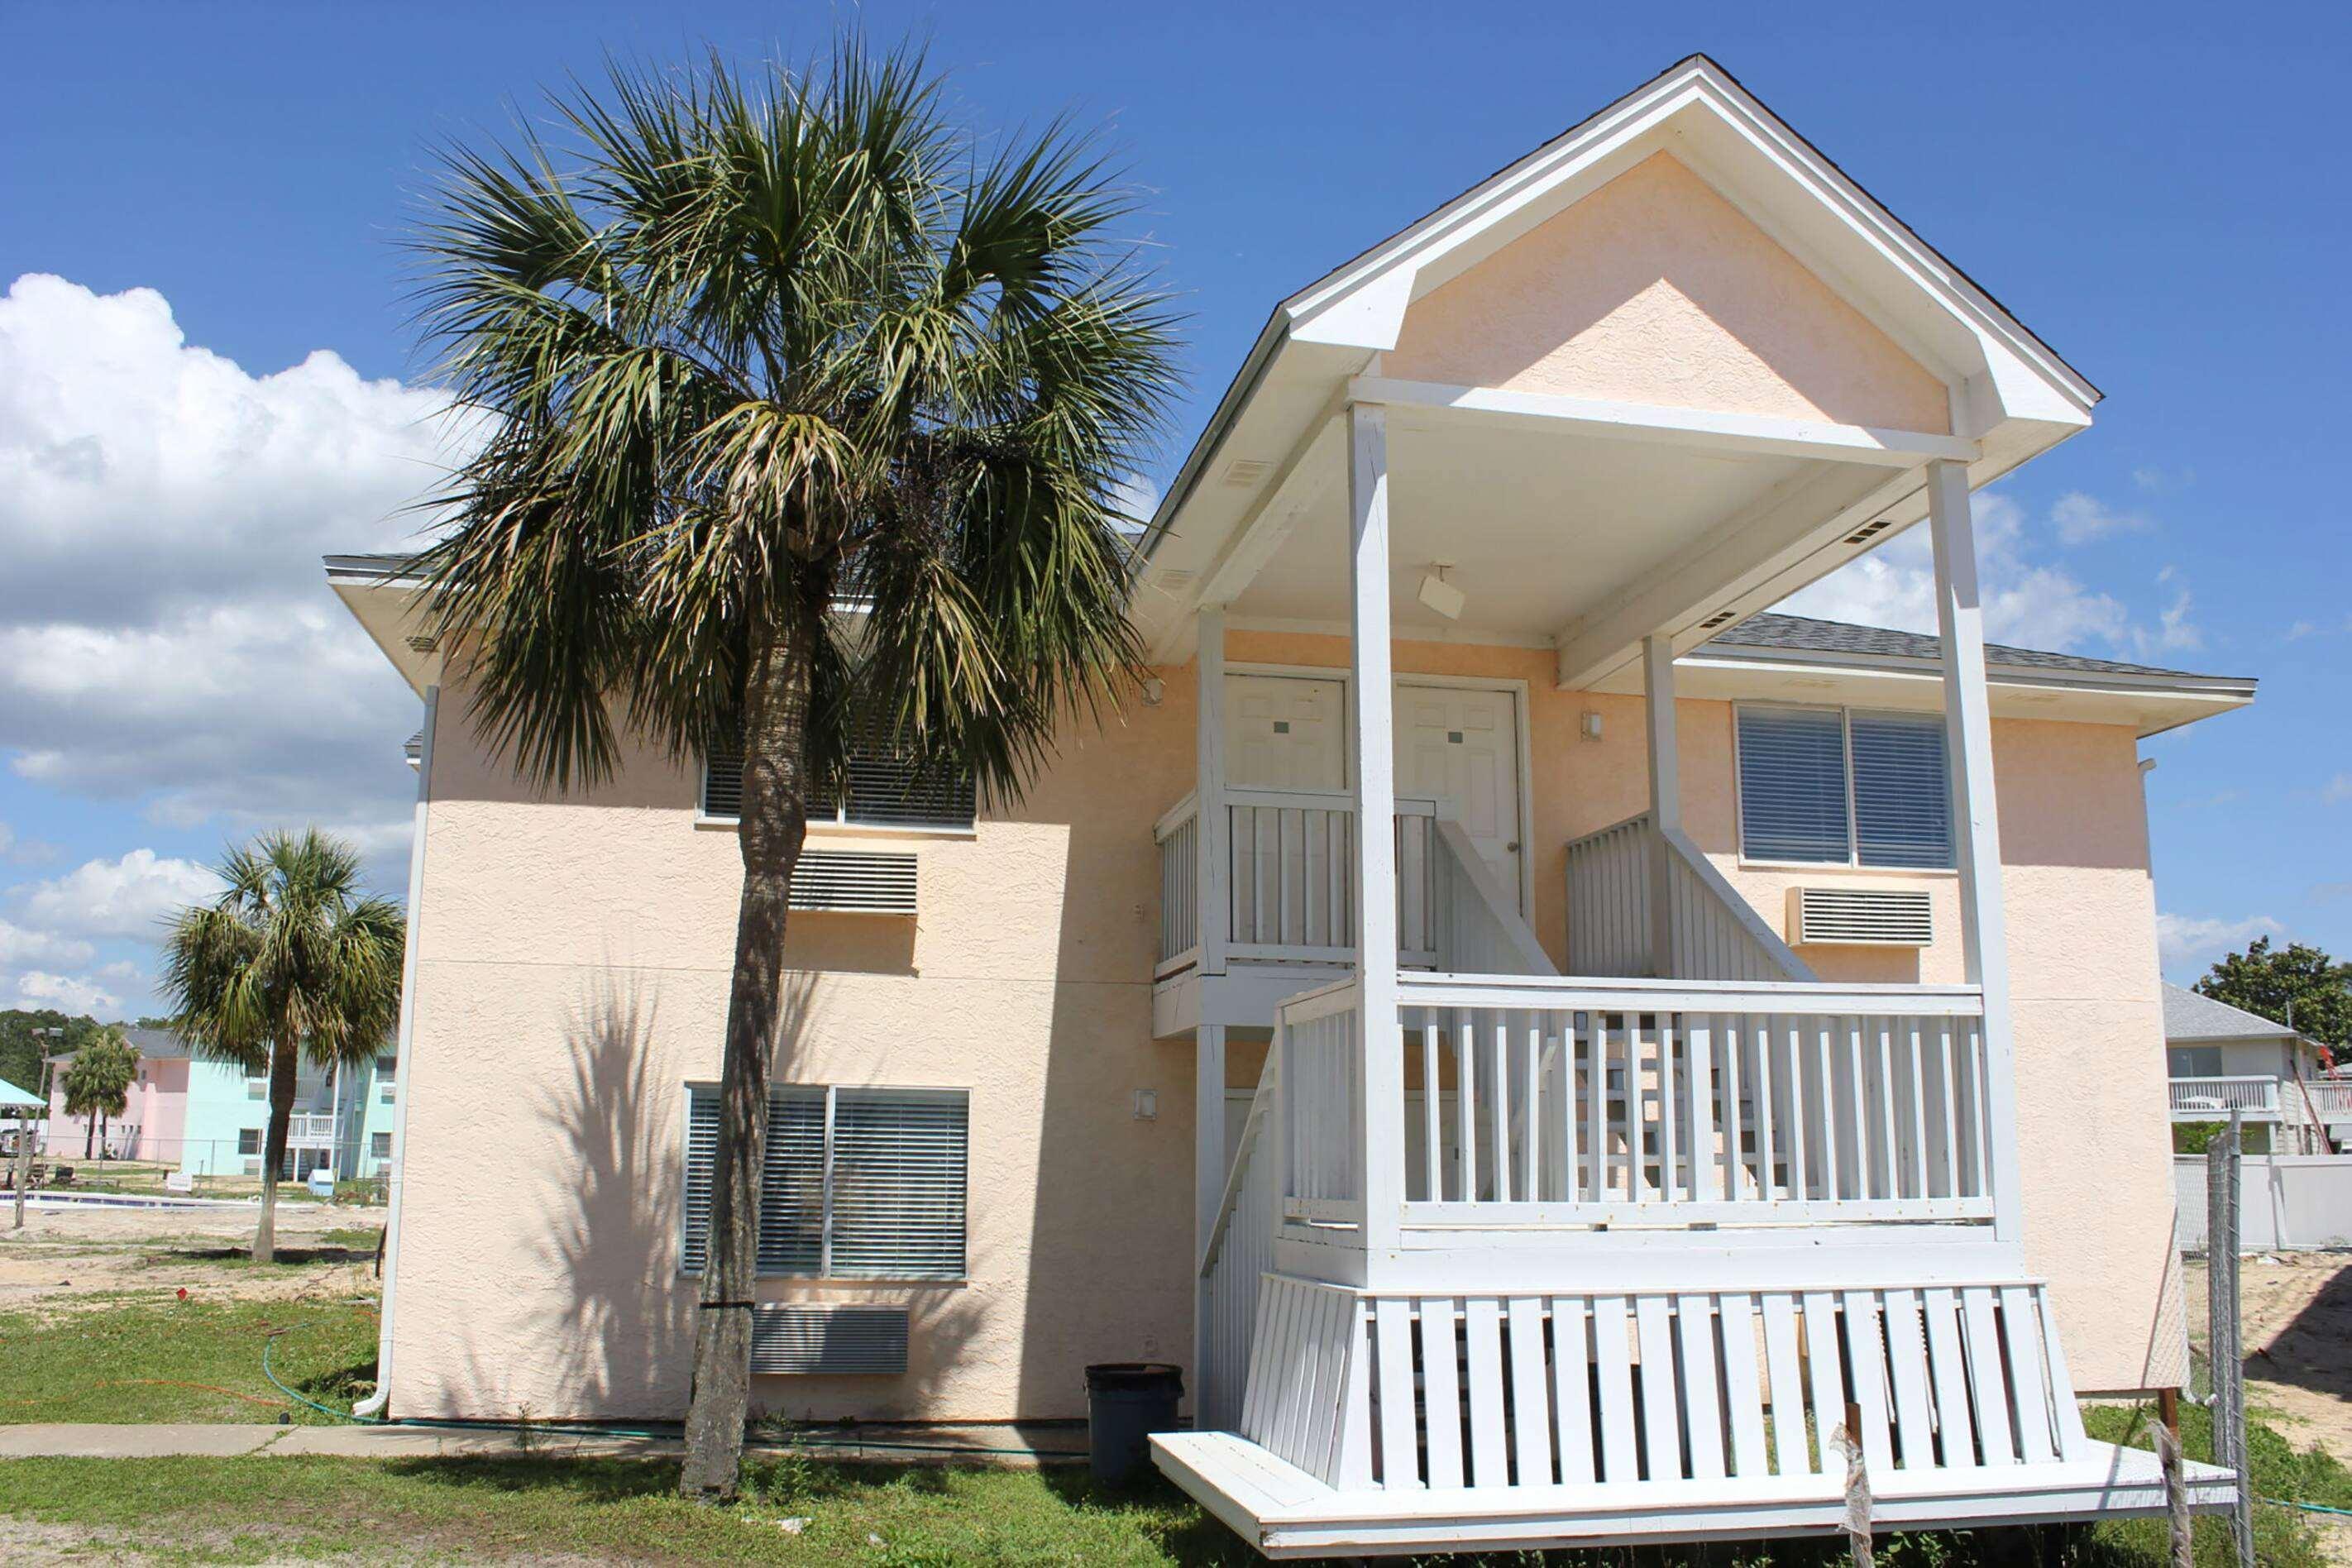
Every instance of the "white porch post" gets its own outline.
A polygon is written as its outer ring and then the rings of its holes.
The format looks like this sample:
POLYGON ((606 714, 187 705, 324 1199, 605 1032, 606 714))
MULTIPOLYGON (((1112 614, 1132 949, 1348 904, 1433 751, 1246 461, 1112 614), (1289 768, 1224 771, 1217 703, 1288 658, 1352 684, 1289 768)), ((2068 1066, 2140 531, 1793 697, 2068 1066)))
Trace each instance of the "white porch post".
POLYGON ((1349 407, 1351 622, 1350 729, 1356 753, 1351 773, 1356 817, 1357 970, 1360 979, 1365 1149, 1361 1152, 1366 1267, 1394 1252, 1400 1239, 1403 1157, 1402 1049, 1398 1010, 1398 924, 1394 831, 1393 694, 1385 407, 1360 402, 1349 407))
POLYGON ((1226 1066, 1225 1026, 1202 1023, 1196 1030, 1195 1133, 1196 1187, 1195 1267, 1195 1316, 1192 1364, 1192 1397, 1197 1428, 1208 1387, 1211 1339, 1208 1283, 1197 1271, 1217 1216, 1227 1175, 1224 1112, 1226 1066))
POLYGON ((1947 752, 1960 900, 1966 980, 1982 989, 1988 1119, 1990 1125, 1988 1167, 1993 1185, 1996 1240, 2013 1243, 2022 1237, 2011 1017, 1996 798, 1980 596, 1967 468, 1961 462, 1939 460, 1927 466, 1940 638, 1947 752))
POLYGON ((1231 923, 1229 817, 1224 800, 1225 756, 1224 608, 1221 605, 1202 606, 1198 613, 1196 779, 1198 873, 1196 918, 1199 950, 1198 971, 1202 975, 1225 974, 1231 923))
POLYGON ((1663 978, 1674 975, 1672 885, 1673 853, 1668 836, 1680 829, 1681 815, 1672 638, 1654 634, 1643 640, 1643 658, 1650 808, 1654 829, 1649 868, 1649 904, 1653 975, 1663 978))

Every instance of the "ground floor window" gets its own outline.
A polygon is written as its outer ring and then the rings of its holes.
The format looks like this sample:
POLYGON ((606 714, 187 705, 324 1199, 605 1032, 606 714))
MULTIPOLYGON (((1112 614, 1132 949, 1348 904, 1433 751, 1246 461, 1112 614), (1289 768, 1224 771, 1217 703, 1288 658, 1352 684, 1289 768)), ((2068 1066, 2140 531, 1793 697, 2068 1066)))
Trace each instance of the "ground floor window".
POLYGON ((387 1131, 377 1131, 370 1135, 370 1156, 377 1160, 385 1160, 391 1156, 391 1133, 387 1131))
MULTIPOLYGON (((966 1273, 965 1214, 969 1096, 965 1090, 786 1086, 772 1090, 758 1237, 759 1268, 762 1275, 821 1278, 959 1279, 966 1273)), ((698 1274, 705 1263, 719 1119, 719 1092, 709 1085, 688 1086, 681 1268, 698 1274)))
POLYGON ((238 1134, 238 1152, 240 1155, 258 1155, 261 1152, 263 1130, 258 1128, 241 1129, 238 1134))

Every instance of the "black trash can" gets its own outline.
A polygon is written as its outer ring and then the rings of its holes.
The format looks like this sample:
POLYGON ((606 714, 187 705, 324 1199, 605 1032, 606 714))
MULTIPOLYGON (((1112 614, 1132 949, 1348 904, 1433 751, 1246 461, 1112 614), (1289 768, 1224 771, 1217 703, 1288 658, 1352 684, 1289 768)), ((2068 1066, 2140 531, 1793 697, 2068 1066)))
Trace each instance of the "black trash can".
POLYGON ((1183 1392, 1181 1367, 1164 1363, 1101 1363, 1087 1367, 1091 1472, 1096 1480, 1119 1482, 1148 1459, 1148 1435, 1178 1429, 1178 1408, 1183 1392))

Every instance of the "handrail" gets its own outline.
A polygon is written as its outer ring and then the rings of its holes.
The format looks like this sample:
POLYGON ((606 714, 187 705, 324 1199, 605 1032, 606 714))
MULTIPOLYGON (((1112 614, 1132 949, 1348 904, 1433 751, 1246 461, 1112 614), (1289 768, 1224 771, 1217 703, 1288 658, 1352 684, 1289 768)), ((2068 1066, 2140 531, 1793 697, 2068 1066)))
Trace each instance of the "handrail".
POLYGON ((1738 891, 1681 828, 1665 829, 1664 836, 1671 849, 1700 881, 1719 899, 1735 922, 1791 981, 1811 982, 1817 976, 1777 933, 1769 926, 1744 896, 1738 891))
POLYGON ((1554 976, 1559 972, 1526 921, 1512 893, 1507 890, 1460 824, 1450 816, 1440 812, 1434 826, 1439 838, 1451 853, 1454 874, 1461 876, 1493 920, 1509 947, 1527 967, 1526 973, 1554 976))
POLYGON ((1567 848, 1571 854, 1577 849, 1627 828, 1647 824, 1651 814, 1645 810, 1568 841, 1567 848))
POLYGON ((1982 1016, 1984 1012, 1983 992, 1977 986, 1861 983, 1714 981, 1574 976, 1519 977, 1411 973, 1398 976, 1405 1005, 1560 1008, 1617 1012, 1742 1012, 1809 1015, 1982 1016))
POLYGON ((1164 842, 1168 837, 1198 814, 1198 791, 1189 791, 1157 819, 1153 828, 1154 843, 1164 842))
POLYGON ((1204 1242, 1196 1274, 1206 1278, 1214 1264, 1239 1200, 1262 1126, 1278 1095, 1278 1048, 1269 1047, 1241 1135, 1230 1157, 1226 1182, 1221 1195, 1217 1215, 1204 1242))

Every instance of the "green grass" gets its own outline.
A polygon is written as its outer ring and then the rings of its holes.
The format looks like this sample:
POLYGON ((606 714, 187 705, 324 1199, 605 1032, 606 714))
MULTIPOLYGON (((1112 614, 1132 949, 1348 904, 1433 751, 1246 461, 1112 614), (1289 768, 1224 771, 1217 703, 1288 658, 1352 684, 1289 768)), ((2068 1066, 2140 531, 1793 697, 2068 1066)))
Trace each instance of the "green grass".
MULTIPOLYGON (((2262 1420, 2249 1415, 2247 1446, 2253 1489, 2259 1499, 2299 1501, 2352 1509, 2352 1470, 2318 1448, 2299 1449, 2262 1420)), ((2256 1552, 2261 1563, 2278 1568, 2315 1568, 2324 1561, 2306 1516, 2272 1501, 2259 1501, 2254 1513, 2256 1552)), ((2144 1448, 2154 1448, 2154 1406, 2100 1405, 2084 1407, 2085 1427, 2092 1437, 2144 1448)), ((2165 1562, 2167 1535, 2162 1521, 2119 1521, 2098 1527, 2100 1535, 2117 1549, 2156 1565, 2165 1562)), ((2226 1516, 2200 1516, 2193 1528, 2197 1562, 2207 1568, 2228 1568, 2235 1563, 2226 1516)), ((2211 1459, 2210 1414, 2200 1406, 2185 1404, 2181 1412, 2183 1446, 2190 1459, 2211 1459)))
POLYGON ((0 1315, 0 1423, 276 1422, 283 1413, 300 1425, 329 1420, 283 1396, 264 1376, 261 1356, 274 1334, 271 1368, 286 1384, 325 1405, 344 1406, 373 1384, 377 1322, 372 1307, 347 1301, 210 1301, 143 1299, 52 1314, 20 1312, 0 1315))

